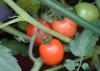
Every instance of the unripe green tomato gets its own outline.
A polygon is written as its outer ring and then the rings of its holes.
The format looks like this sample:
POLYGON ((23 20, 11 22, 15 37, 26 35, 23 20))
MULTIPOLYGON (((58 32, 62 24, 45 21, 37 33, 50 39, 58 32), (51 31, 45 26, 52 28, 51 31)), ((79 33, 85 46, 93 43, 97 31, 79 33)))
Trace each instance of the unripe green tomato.
POLYGON ((90 22, 92 22, 98 19, 100 15, 99 12, 99 11, 96 6, 90 3, 84 2, 82 2, 78 4, 75 6, 75 8, 77 15, 86 20, 90 22))

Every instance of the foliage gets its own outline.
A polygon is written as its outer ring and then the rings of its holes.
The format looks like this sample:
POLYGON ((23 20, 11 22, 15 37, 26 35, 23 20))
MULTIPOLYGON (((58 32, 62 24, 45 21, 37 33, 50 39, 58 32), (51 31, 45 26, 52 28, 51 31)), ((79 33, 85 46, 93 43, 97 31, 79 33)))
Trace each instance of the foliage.
POLYGON ((25 31, 27 24, 27 22, 23 21, 19 22, 18 23, 18 28, 24 31, 25 31))
POLYGON ((89 67, 88 63, 83 63, 82 66, 83 69, 85 70, 89 69, 89 67))
POLYGON ((76 66, 76 64, 74 60, 67 59, 65 62, 64 66, 65 66, 67 70, 71 71, 75 70, 76 66))
POLYGON ((98 71, 100 71, 100 60, 99 56, 94 54, 93 59, 92 60, 93 64, 98 71))
POLYGON ((0 46, 0 70, 5 71, 21 71, 20 67, 18 66, 17 61, 11 54, 10 51, 11 53, 10 49, 7 48, 1 45, 0 46))
POLYGON ((97 7, 98 6, 100 12, 100 0, 95 0, 96 2, 97 7))
POLYGON ((15 54, 28 55, 28 50, 25 44, 21 43, 22 42, 18 42, 15 40, 8 40, 10 41, 5 40, 1 40, 1 44, 10 49, 11 49, 12 54, 17 55, 15 54))
POLYGON ((82 57, 83 56, 88 56, 92 54, 93 48, 95 46, 97 39, 98 41, 98 36, 89 30, 85 29, 80 35, 70 42, 70 49, 72 53, 76 56, 82 57))
POLYGON ((4 3, 4 1, 2 0, 0 0, 0 4, 4 3))
MULTIPOLYGON (((65 1, 66 0, 62 0, 59 2, 58 3, 58 0, 17 0, 17 4, 11 0, 4 0, 5 3, 6 3, 16 12, 18 16, 16 17, 19 18, 20 16, 21 22, 19 22, 19 20, 15 22, 14 20, 10 20, 9 22, 3 23, 5 26, 2 28, 0 28, 1 29, 14 35, 15 36, 23 38, 23 40, 26 39, 28 39, 25 41, 32 41, 30 42, 29 55, 30 59, 34 62, 34 65, 31 71, 39 71, 40 67, 42 66, 43 62, 41 58, 42 58, 41 56, 37 58, 35 58, 32 51, 34 43, 35 37, 36 36, 32 36, 32 38, 31 38, 24 33, 23 33, 15 28, 17 26, 9 28, 6 27, 10 27, 6 25, 10 24, 18 22, 19 23, 17 28, 19 28, 24 31, 25 31, 26 23, 30 23, 36 27, 38 28, 35 30, 36 34, 39 30, 43 30, 48 33, 55 37, 61 41, 61 45, 63 41, 65 41, 64 43, 69 46, 68 50, 64 49, 66 53, 67 52, 71 52, 73 53, 69 55, 73 55, 72 54, 75 56, 75 60, 70 59, 66 58, 65 63, 60 65, 55 65, 53 68, 55 69, 47 70, 48 71, 58 71, 56 70, 65 67, 67 70, 72 71, 77 69, 77 71, 81 70, 80 69, 80 67, 84 69, 82 70, 86 70, 90 68, 89 67, 88 63, 82 63, 82 61, 90 57, 92 57, 92 61, 94 66, 97 70, 100 70, 100 61, 98 53, 99 55, 100 53, 100 48, 97 48, 96 43, 97 42, 99 37, 98 37, 97 33, 98 34, 100 35, 100 30, 99 32, 100 24, 100 20, 95 21, 93 24, 84 20, 76 15, 73 8, 73 11, 70 11, 70 9, 68 9, 67 5, 65 6, 62 5, 63 4, 68 4, 63 1, 65 1), (53 30, 48 29, 37 21, 36 19, 41 16, 41 17, 45 19, 44 21, 47 21, 49 16, 50 13, 52 13, 51 15, 53 15, 52 18, 57 20, 62 17, 67 17, 71 19, 76 22, 77 22, 77 24, 85 28, 84 29, 81 33, 80 33, 74 37, 72 38, 68 38, 67 36, 63 36, 63 35, 56 32, 52 29, 53 30), (47 12, 51 12, 47 14, 45 14, 45 10, 47 9, 46 13, 47 12), (58 17, 58 13, 56 14, 55 12, 56 11, 60 13, 60 14, 58 17), (34 15, 38 16, 35 20, 34 17, 34 15), (42 6, 42 4, 44 4, 47 6, 42 6), (77 57, 81 57, 82 58, 77 58, 77 57), (56 10, 54 11, 53 12, 53 9, 56 10), (62 2, 63 2, 61 5, 61 3, 60 2, 62 2), (44 12, 44 16, 43 14, 44 12), (32 39, 34 38, 34 40, 32 39), (80 61, 80 65, 79 63, 80 61), (66 42, 68 43, 65 43, 66 42)), ((18 66, 17 61, 11 54, 11 53, 15 55, 18 54, 24 55, 28 55, 28 50, 26 44, 27 43, 22 43, 20 38, 18 39, 21 41, 16 41, 15 39, 11 40, 1 40, 0 51, 0 70, 5 71, 21 71, 21 68, 18 66)), ((58 57, 56 61, 60 59, 61 58, 57 54, 58 57)), ((52 20, 50 18, 49 22, 50 24, 52 20)), ((99 5, 97 3, 97 5, 99 9, 99 5)), ((0 0, 1 3, 3 0, 0 0)), ((1 24, 0 26, 2 26, 2 24, 1 24)), ((44 55, 46 55, 45 52, 44 55)), ((54 52, 53 49, 52 51, 54 52)), ((71 31, 70 29, 69 31, 71 31)), ((23 42, 25 42, 24 40, 23 42)), ((56 48, 55 50, 57 50, 56 48)), ((55 58, 54 56, 53 58, 55 58)), ((46 47, 47 49, 47 46, 46 47)), ((44 51, 44 48, 43 49, 44 51)), ((47 56, 46 57, 47 59, 47 56)), ((54 62, 54 59, 53 60, 54 62)))
POLYGON ((18 0, 18 2, 17 2, 19 5, 20 6, 28 12, 31 13, 37 13, 39 10, 41 6, 41 2, 38 0, 28 0, 28 3, 27 0, 18 0))

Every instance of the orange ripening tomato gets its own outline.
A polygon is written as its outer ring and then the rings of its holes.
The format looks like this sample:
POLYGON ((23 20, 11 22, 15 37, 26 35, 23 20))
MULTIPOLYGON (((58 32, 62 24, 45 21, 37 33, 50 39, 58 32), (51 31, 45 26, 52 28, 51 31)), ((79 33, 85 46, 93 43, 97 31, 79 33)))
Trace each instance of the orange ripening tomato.
POLYGON ((41 44, 39 48, 39 51, 41 59, 43 60, 45 64, 53 66, 54 65, 55 65, 59 64, 62 60, 64 56, 64 48, 61 42, 57 39, 55 39, 53 38, 49 43, 45 44, 41 44))
MULTIPOLYGON (((35 40, 35 43, 38 45, 42 44, 42 40, 44 39, 44 36, 41 36, 42 35, 46 34, 46 38, 47 36, 48 38, 49 34, 44 32, 43 30, 39 30, 38 32, 40 35, 40 36, 37 36, 35 40)), ((31 24, 28 24, 26 27, 26 34, 31 37, 33 36, 36 29, 36 27, 31 24)), ((51 29, 51 27, 49 23, 47 22, 43 25, 45 26, 50 29, 51 29)), ((41 23, 43 22, 43 19, 41 19, 37 20, 41 23)))
POLYGON ((72 37, 76 34, 77 30, 77 26, 76 22, 75 22, 72 20, 68 18, 64 18, 64 20, 60 21, 54 20, 53 19, 51 23, 52 27, 53 30, 62 34, 63 35, 67 36, 68 37, 72 37))

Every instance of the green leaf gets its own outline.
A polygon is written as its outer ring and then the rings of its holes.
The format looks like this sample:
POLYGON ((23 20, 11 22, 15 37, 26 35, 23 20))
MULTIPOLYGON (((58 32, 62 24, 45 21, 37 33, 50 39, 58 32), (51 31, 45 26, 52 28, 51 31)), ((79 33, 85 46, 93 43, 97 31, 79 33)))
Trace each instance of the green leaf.
POLYGON ((76 64, 74 60, 67 59, 65 62, 64 66, 65 66, 68 71, 72 71, 75 70, 76 64))
POLYGON ((17 65, 17 60, 12 56, 10 52, 11 52, 10 49, 7 48, 1 45, 0 46, 0 71, 2 70, 3 71, 22 71, 18 64, 17 65))
POLYGON ((100 0, 95 0, 97 6, 98 6, 100 12, 100 0))
POLYGON ((5 2, 2 0, 0 0, 0 4, 3 4, 5 2))
POLYGON ((10 49, 11 49, 11 51, 13 55, 20 54, 26 56, 24 55, 28 55, 28 50, 25 44, 24 44, 20 42, 15 41, 17 40, 8 40, 10 41, 5 40, 1 40, 1 44, 10 49))
POLYGON ((80 36, 75 38, 75 39, 70 42, 70 49, 72 53, 76 56, 82 57, 83 56, 87 56, 91 55, 94 48, 93 47, 95 46, 97 39, 98 41, 98 36, 96 34, 89 30, 85 29, 80 35, 80 36))
POLYGON ((96 54, 100 54, 100 46, 95 46, 95 52, 94 50, 93 55, 96 54))
POLYGON ((98 71, 100 71, 100 60, 98 56, 99 55, 94 55, 92 60, 93 64, 97 70, 98 71))
POLYGON ((17 2, 22 8, 31 13, 37 13, 41 6, 41 4, 40 0, 17 0, 17 2))
POLYGON ((24 21, 20 21, 19 23, 18 21, 18 28, 24 31, 26 30, 26 27, 28 23, 24 21))
POLYGON ((88 63, 83 63, 82 65, 82 69, 86 70, 90 68, 89 67, 88 63))
POLYGON ((97 26, 95 27, 100 28, 100 19, 96 20, 94 23, 93 21, 94 26, 97 26))

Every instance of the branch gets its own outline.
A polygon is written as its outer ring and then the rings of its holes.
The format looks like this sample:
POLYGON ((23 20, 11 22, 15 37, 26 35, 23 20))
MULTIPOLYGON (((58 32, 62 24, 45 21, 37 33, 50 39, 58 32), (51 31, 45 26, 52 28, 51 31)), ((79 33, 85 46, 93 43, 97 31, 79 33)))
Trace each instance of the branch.
MULTIPOLYGON (((55 66, 51 68, 49 68, 43 71, 56 71, 60 69, 65 67, 64 64, 60 64, 62 65, 55 66)), ((81 59, 81 61, 84 60, 88 59, 89 58, 91 57, 85 57, 81 59)), ((80 58, 78 58, 73 61, 78 62, 80 61, 80 59, 80 58)))
POLYGON ((29 47, 29 55, 30 59, 34 62, 36 59, 35 60, 32 50, 33 52, 33 46, 36 38, 38 34, 37 35, 37 30, 34 34, 34 35, 31 39, 29 47))
POLYGON ((51 68, 44 70, 45 71, 55 71, 60 69, 65 67, 63 66, 65 65, 57 65, 59 66, 55 66, 51 68))
POLYGON ((18 37, 23 41, 30 41, 30 37, 29 37, 23 33, 22 33, 19 31, 9 26, 5 26, 7 27, 2 28, 2 30, 7 32, 13 35, 18 37))
POLYGON ((37 31, 37 30, 36 28, 34 35, 31 39, 29 47, 29 55, 30 59, 34 62, 34 66, 32 67, 31 71, 39 71, 39 70, 43 63, 41 59, 39 58, 36 59, 34 56, 32 50, 33 52, 33 46, 36 38, 38 34, 37 31))
POLYGON ((81 18, 74 13, 69 10, 62 5, 58 2, 54 0, 41 0, 42 2, 43 3, 49 7, 55 10, 61 14, 72 19, 78 23, 76 24, 80 24, 79 25, 89 29, 100 35, 100 29, 93 24, 92 24, 89 22, 81 18))
POLYGON ((47 32, 52 35, 66 42, 70 42, 71 40, 71 39, 56 32, 51 30, 48 28, 44 26, 32 18, 27 12, 22 9, 11 0, 4 0, 8 5, 20 15, 23 19, 24 20, 30 23, 40 29, 45 31, 46 32, 47 32))
POLYGON ((0 22, 0 29, 6 26, 17 22, 22 21, 22 18, 20 17, 17 18, 12 20, 5 23, 3 23, 1 24, 0 22))

